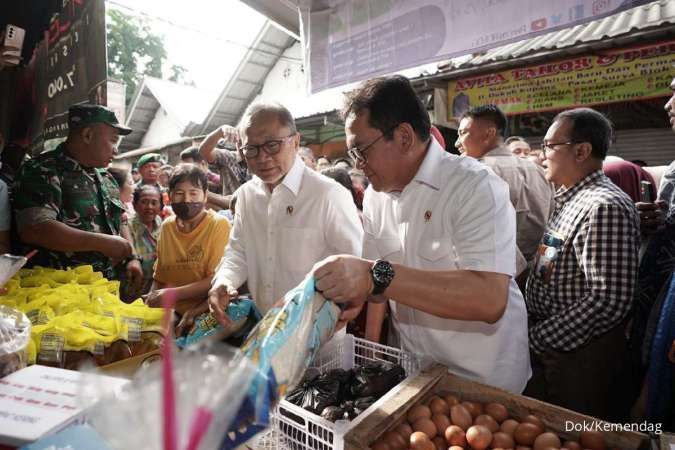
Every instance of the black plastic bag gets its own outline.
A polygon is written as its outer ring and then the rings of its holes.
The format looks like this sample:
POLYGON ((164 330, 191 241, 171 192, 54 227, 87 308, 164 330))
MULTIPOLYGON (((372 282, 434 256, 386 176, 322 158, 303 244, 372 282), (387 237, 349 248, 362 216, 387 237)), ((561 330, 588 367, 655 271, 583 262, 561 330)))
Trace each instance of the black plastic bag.
POLYGON ((403 368, 397 364, 368 362, 364 365, 354 369, 354 379, 351 385, 350 392, 353 398, 370 397, 380 397, 396 385, 405 378, 405 372, 403 368))
POLYGON ((378 399, 375 397, 364 397, 353 400, 353 407, 355 415, 359 415, 373 404, 378 399))
POLYGON ((350 390, 353 379, 354 374, 352 370, 337 369, 333 369, 328 372, 320 376, 323 378, 329 379, 336 380, 340 383, 340 386, 337 399, 336 404, 340 404, 347 400, 351 399, 351 395, 350 390))
POLYGON ((316 414, 320 414, 328 406, 337 405, 340 388, 340 381, 335 378, 329 378, 325 376, 306 377, 300 385, 286 396, 286 400, 292 403, 316 414))

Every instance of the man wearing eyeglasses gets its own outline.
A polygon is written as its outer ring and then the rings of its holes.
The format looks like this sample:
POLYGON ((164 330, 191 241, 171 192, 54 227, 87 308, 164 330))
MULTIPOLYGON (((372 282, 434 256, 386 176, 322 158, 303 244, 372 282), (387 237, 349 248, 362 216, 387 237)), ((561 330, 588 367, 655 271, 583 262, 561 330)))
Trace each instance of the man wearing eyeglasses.
POLYGON ((489 169, 475 160, 450 154, 430 135, 430 121, 426 110, 406 77, 396 76, 369 80, 348 96, 344 113, 349 154, 371 183, 364 197, 364 259, 343 255, 331 256, 314 267, 317 286, 328 298, 346 305, 342 318, 346 320, 356 316, 368 300, 366 338, 379 342, 388 299, 394 331, 391 342, 409 351, 429 356, 459 374, 515 392, 522 392, 530 375, 526 310, 522 295, 515 282, 516 223, 506 184, 489 169))
POLYGON ((602 163, 609 149, 613 126, 603 115, 589 108, 578 108, 557 114, 542 143, 546 178, 559 187, 555 197, 555 206, 539 249, 534 269, 528 278, 526 296, 530 324, 529 334, 533 365, 533 377, 528 386, 526 394, 593 416, 607 419, 618 418, 614 414, 619 414, 614 381, 625 365, 626 345, 624 335, 625 320, 631 308, 638 266, 639 220, 637 209, 629 197, 603 174, 602 163))
POLYGON ((361 256, 363 231, 358 214, 349 191, 331 179, 307 168, 298 154, 300 138, 289 110, 278 104, 253 104, 245 113, 241 123, 239 151, 255 177, 237 190, 237 206, 229 242, 212 284, 209 299, 210 310, 221 323, 228 322, 223 312, 242 284, 246 281, 260 311, 265 313, 288 291, 302 281, 316 262, 332 254, 341 253, 361 256))

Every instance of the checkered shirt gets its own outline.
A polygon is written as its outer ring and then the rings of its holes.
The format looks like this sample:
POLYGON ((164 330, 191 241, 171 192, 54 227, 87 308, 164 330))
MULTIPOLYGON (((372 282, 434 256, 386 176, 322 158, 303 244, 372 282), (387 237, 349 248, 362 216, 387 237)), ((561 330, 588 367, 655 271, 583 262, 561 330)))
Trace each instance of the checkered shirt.
POLYGON ((599 170, 588 175, 574 186, 566 190, 559 190, 555 197, 555 208, 547 225, 547 230, 557 232, 563 239, 559 255, 555 261, 548 281, 536 271, 531 272, 527 282, 526 301, 529 318, 529 338, 531 350, 540 354, 549 349, 560 351, 570 351, 580 347, 593 338, 603 334, 620 324, 631 308, 638 266, 639 218, 637 210, 629 197, 615 185, 599 170))

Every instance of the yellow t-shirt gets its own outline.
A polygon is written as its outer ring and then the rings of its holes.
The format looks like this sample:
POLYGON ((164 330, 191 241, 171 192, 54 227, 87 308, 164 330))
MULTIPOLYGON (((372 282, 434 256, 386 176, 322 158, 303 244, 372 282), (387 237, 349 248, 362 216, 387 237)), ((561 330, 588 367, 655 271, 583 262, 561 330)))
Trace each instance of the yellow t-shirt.
POLYGON ((162 225, 157 245, 157 259, 154 271, 154 279, 169 286, 178 287, 192 283, 213 275, 217 266, 221 259, 228 241, 231 227, 229 221, 223 216, 218 215, 211 210, 207 210, 207 214, 200 224, 189 233, 179 231, 176 222, 175 216, 168 217, 162 225))

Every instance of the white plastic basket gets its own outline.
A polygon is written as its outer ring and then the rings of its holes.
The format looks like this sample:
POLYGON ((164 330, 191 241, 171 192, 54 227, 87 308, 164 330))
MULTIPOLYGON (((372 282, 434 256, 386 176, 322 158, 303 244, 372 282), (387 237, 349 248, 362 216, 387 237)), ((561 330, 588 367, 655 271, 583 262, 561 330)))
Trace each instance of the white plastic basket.
MULTIPOLYGON (((339 420, 334 423, 284 400, 281 401, 274 415, 273 427, 278 449, 301 450, 344 450, 344 435, 380 405, 396 394, 400 384, 387 393, 352 421, 339 420), (294 418, 287 417, 290 413, 294 418)), ((404 368, 407 378, 416 374, 420 371, 421 360, 411 353, 375 343, 346 334, 335 338, 322 348, 312 365, 322 373, 338 368, 349 370, 368 361, 386 361, 400 364, 404 368)))

